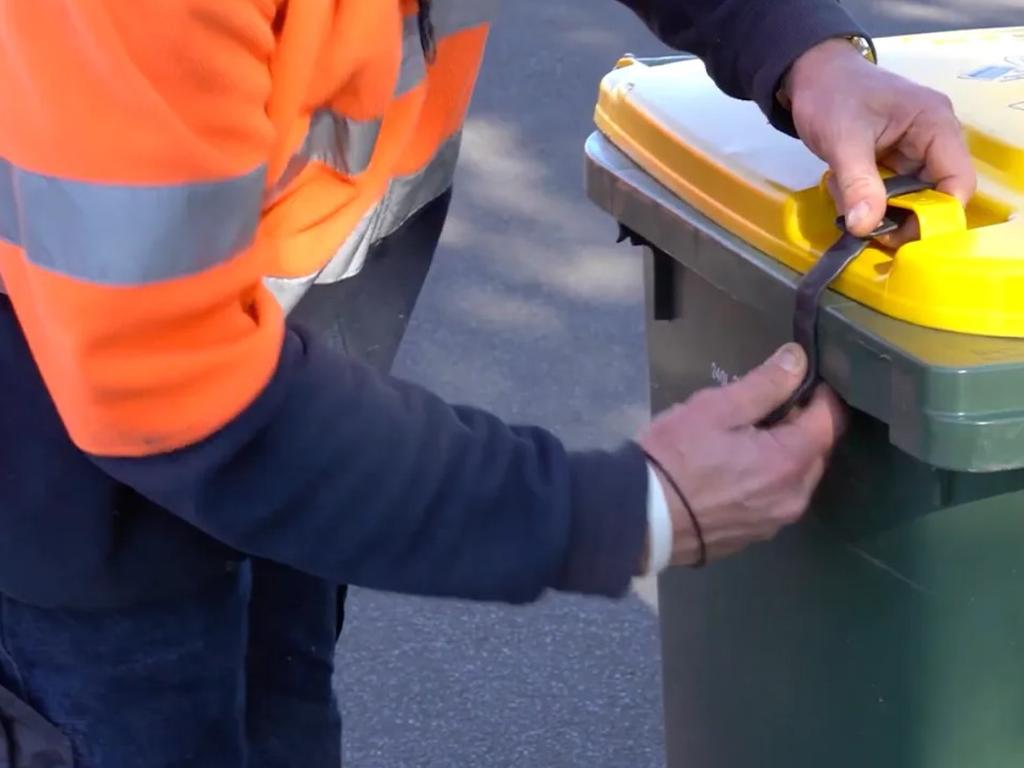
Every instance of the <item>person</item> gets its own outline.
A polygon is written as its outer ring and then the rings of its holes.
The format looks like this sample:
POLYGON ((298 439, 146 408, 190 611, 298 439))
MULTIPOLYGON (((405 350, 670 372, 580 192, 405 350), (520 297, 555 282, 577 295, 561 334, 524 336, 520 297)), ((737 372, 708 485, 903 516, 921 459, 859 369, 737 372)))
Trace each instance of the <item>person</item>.
MULTIPOLYGON (((484 49, 491 3, 480 0, 190 0, 66 0, 49 4, 0 0, 0 278, 0 373, 5 387, 0 416, 0 764, 122 768, 128 766, 338 766, 340 724, 330 680, 342 605, 337 585, 515 603, 531 602, 550 589, 619 597, 637 574, 723 557, 770 536, 802 515, 843 424, 841 406, 827 389, 773 430, 754 426, 795 388, 807 363, 791 346, 733 385, 700 394, 656 418, 644 434, 612 451, 571 452, 543 428, 507 425, 480 409, 454 406, 386 374, 443 225, 464 117, 484 49)), ((868 232, 885 208, 876 160, 922 175, 966 202, 974 175, 949 101, 873 65, 867 36, 833 0, 625 0, 667 44, 699 54, 723 91, 757 102, 776 128, 798 135, 833 168, 837 199, 853 231, 868 232)))

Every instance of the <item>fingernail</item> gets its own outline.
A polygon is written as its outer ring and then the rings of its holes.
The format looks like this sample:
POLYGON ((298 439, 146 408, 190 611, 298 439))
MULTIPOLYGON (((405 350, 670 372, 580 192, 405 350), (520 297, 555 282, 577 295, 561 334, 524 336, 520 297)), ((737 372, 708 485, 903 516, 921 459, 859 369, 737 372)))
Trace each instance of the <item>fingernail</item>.
POLYGON ((801 368, 800 349, 792 344, 788 344, 782 347, 776 355, 775 360, 778 365, 784 370, 789 373, 795 373, 799 372, 801 368))
POLYGON ((849 229, 857 229, 869 224, 867 220, 870 213, 870 204, 866 201, 861 201, 852 208, 846 215, 846 224, 849 229))

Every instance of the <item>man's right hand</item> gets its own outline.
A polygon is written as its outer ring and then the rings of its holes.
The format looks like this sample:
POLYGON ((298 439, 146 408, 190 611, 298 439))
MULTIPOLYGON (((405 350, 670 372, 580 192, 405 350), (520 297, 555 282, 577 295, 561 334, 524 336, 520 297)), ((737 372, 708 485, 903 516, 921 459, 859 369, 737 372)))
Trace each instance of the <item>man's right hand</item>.
MULTIPOLYGON (((799 520, 823 474, 830 453, 845 424, 844 408, 828 387, 820 387, 809 404, 772 429, 760 429, 755 425, 786 401, 802 380, 808 361, 798 345, 786 345, 768 361, 742 379, 723 388, 702 391, 656 418, 639 441, 646 451, 658 460, 683 492, 700 522, 709 560, 728 556, 755 542, 771 539, 781 528, 799 520)), ((674 535, 672 564, 692 565, 699 557, 699 542, 688 514, 669 482, 659 474, 672 517, 674 535)))

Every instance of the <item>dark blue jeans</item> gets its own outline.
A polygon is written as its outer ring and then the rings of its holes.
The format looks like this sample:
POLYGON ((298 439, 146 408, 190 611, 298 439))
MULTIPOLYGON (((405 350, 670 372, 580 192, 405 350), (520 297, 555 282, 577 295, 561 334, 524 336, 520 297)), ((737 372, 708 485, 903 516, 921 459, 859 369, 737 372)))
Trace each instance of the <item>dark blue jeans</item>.
POLYGON ((0 682, 70 738, 78 768, 161 768, 173 766, 280 768, 295 766, 337 768, 341 763, 341 723, 332 687, 333 655, 337 629, 334 587, 273 563, 258 560, 225 574, 192 599, 105 614, 41 610, 0 596, 0 682))
MULTIPOLYGON (((15 696, 36 711, 15 713, 27 724, 50 722, 70 741, 77 768, 165 768, 184 766, 219 768, 338 768, 341 763, 341 722, 332 685, 334 648, 343 617, 345 590, 276 563, 253 559, 223 572, 196 594, 109 612, 81 612, 35 608, 0 594, 0 685, 14 696, 0 697, 0 768, 5 768, 3 746, 12 716, 3 709, 15 696)), ((404 226, 374 248, 359 276, 335 285, 315 287, 292 313, 295 319, 327 337, 342 350, 386 372, 390 368, 431 261, 447 212, 450 192, 425 207, 404 226)), ((60 763, 40 762, 38 768, 60 763)))

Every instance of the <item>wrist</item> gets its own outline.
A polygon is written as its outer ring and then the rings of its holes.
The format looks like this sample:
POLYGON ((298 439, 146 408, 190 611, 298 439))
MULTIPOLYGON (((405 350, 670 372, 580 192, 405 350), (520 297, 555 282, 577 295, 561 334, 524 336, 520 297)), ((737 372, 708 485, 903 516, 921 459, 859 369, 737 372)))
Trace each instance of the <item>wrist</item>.
POLYGON ((776 99, 788 110, 799 93, 823 76, 828 77, 837 65, 850 65, 857 66, 876 63, 877 59, 873 44, 866 37, 844 37, 828 39, 809 49, 797 58, 782 78, 776 99))

